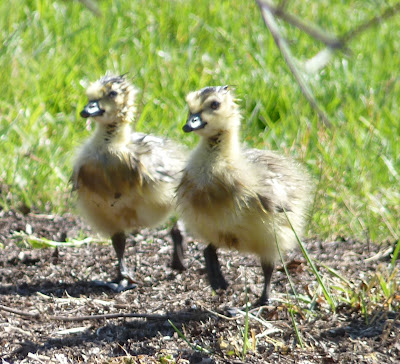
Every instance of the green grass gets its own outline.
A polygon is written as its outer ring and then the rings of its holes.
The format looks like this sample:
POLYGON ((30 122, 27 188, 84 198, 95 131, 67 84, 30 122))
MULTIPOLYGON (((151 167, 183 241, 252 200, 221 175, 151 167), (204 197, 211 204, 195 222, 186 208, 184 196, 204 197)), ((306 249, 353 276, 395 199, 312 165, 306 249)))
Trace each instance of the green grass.
MULTIPOLYGON (((337 236, 349 236, 372 241, 397 240, 399 235, 400 201, 399 185, 400 163, 399 123, 400 83, 398 50, 400 46, 400 15, 364 33, 350 43, 351 55, 337 54, 329 65, 319 74, 308 76, 313 92, 332 120, 332 129, 324 128, 300 91, 262 20, 255 2, 246 0, 226 1, 149 0, 98 2, 103 17, 97 17, 78 1, 14 0, 12 12, 7 2, 0 3, 0 57, 2 94, 0 100, 0 203, 3 208, 17 208, 23 204, 45 211, 63 213, 73 208, 68 182, 75 149, 89 133, 79 113, 86 101, 81 81, 93 81, 109 70, 129 74, 140 89, 137 128, 142 131, 166 135, 193 147, 197 140, 180 132, 187 113, 184 98, 187 92, 207 85, 234 84, 243 109, 243 138, 250 146, 276 149, 300 159, 306 164, 318 183, 315 205, 310 224, 310 234, 325 238, 337 236)), ((342 34, 381 11, 395 1, 378 2, 326 0, 307 2, 296 0, 289 3, 289 10, 305 19, 337 34, 342 34)), ((293 52, 299 60, 306 60, 322 49, 322 45, 288 25, 284 30, 293 52)))

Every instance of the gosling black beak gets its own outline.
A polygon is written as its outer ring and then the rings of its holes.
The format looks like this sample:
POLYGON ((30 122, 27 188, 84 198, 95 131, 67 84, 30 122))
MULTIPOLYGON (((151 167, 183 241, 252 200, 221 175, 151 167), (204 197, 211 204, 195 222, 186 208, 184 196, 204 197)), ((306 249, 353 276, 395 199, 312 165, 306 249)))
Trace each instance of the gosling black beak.
POLYGON ((207 124, 207 122, 204 122, 201 117, 201 113, 197 113, 195 114, 190 114, 186 123, 183 127, 183 131, 186 133, 187 133, 204 128, 207 124))
POLYGON ((105 110, 102 110, 99 105, 98 100, 94 100, 89 102, 80 113, 81 117, 86 118, 91 117, 100 116, 104 114, 105 110))

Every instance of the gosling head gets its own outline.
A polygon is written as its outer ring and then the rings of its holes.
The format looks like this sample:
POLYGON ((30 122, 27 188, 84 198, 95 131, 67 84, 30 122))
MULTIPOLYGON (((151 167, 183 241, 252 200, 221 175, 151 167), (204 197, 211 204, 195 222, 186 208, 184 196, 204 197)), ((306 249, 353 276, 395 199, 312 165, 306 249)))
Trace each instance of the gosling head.
POLYGON ((80 114, 84 118, 91 118, 101 124, 107 124, 116 122, 126 122, 128 123, 132 121, 136 110, 135 105, 135 98, 137 91, 129 81, 125 77, 125 75, 118 76, 108 74, 93 83, 88 87, 86 92, 89 101, 80 114))
POLYGON ((240 123, 240 114, 238 106, 235 102, 235 98, 229 86, 218 86, 214 87, 206 87, 200 90, 189 93, 186 98, 189 109, 189 115, 186 123, 183 127, 183 131, 187 133, 192 131, 204 137, 212 137, 234 128, 238 128, 240 123))

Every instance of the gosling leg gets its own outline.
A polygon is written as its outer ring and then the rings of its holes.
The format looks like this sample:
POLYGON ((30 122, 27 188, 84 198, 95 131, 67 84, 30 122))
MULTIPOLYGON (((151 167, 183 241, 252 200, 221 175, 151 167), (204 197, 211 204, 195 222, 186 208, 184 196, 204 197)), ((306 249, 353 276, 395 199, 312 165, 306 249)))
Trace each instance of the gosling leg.
POLYGON ((183 233, 182 235, 183 230, 178 221, 177 223, 175 223, 170 232, 174 245, 172 262, 171 263, 171 267, 176 270, 181 271, 187 270, 186 269, 186 267, 184 263, 184 238, 183 233))
POLYGON ((215 246, 210 243, 204 250, 204 255, 206 266, 208 278, 210 284, 213 290, 222 289, 227 289, 228 285, 222 273, 220 265, 217 254, 217 250, 215 246))
POLYGON ((260 298, 257 302, 256 305, 258 306, 262 306, 268 304, 269 300, 270 287, 271 279, 274 267, 274 264, 269 262, 261 262, 261 266, 263 271, 264 277, 264 285, 261 297, 260 298))
POLYGON ((99 281, 97 280, 93 281, 96 286, 106 287, 118 293, 127 290, 132 289, 136 287, 135 281, 131 272, 127 269, 124 258, 125 245, 126 241, 126 237, 124 233, 120 232, 115 234, 111 237, 113 246, 117 256, 118 260, 118 268, 117 278, 110 282, 99 281))
POLYGON ((133 275, 128 269, 125 262, 124 256, 126 241, 126 236, 124 232, 120 232, 115 234, 111 238, 113 246, 117 256, 118 262, 118 275, 117 280, 121 281, 126 278, 130 283, 135 283, 133 275))

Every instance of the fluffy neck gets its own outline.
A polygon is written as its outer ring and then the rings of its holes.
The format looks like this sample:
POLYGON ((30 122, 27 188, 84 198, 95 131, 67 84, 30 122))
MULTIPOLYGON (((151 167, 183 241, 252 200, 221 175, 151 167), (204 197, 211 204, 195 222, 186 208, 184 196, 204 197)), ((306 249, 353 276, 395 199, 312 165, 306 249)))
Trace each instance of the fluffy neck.
POLYGON ((127 123, 116 122, 108 124, 104 125, 104 124, 97 123, 96 130, 93 139, 97 142, 108 144, 126 144, 130 137, 131 131, 132 133, 131 126, 127 123))
POLYGON ((207 156, 207 163, 211 164, 218 163, 222 161, 227 162, 233 161, 240 158, 240 151, 239 132, 238 127, 228 130, 224 130, 210 137, 202 137, 198 147, 198 152, 204 155, 205 153, 207 156))

